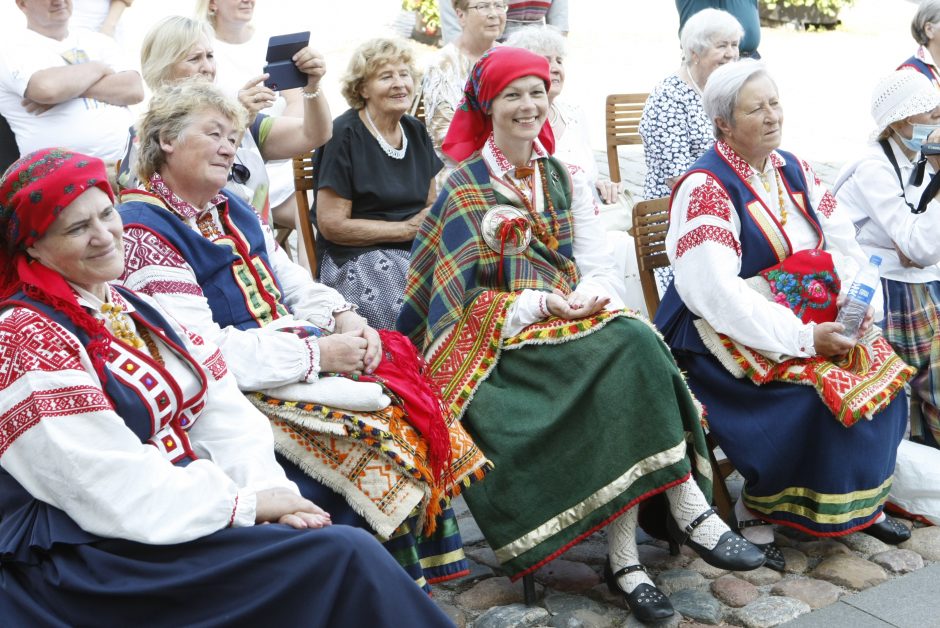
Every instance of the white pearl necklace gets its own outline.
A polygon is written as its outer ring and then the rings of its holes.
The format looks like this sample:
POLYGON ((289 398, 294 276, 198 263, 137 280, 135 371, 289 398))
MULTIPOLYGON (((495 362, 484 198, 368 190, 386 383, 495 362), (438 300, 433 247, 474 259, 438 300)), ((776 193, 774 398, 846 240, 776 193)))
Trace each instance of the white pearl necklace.
POLYGON ((402 145, 400 149, 396 149, 390 145, 379 131, 369 113, 367 107, 364 107, 365 117, 371 128, 379 145, 389 157, 400 160, 404 158, 408 145, 408 141, 400 121, 398 123, 402 138, 402 145))

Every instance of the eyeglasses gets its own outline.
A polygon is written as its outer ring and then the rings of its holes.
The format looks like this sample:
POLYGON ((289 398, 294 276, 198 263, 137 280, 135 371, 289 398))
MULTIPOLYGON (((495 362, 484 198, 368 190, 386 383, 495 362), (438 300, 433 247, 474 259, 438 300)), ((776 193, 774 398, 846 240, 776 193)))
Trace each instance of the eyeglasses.
POLYGON ((251 176, 250 170, 244 165, 240 163, 234 163, 228 176, 228 180, 233 181, 238 184, 243 185, 247 183, 251 176))
POLYGON ((507 12, 507 4, 500 2, 491 2, 487 3, 480 3, 468 6, 468 10, 475 10, 481 13, 503 13, 507 12))

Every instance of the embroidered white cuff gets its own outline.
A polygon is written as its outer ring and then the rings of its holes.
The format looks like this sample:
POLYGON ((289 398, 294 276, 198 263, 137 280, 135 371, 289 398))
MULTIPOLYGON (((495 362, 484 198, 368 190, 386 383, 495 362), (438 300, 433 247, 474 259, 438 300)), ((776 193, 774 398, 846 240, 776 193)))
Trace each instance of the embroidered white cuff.
POLYGON ((228 527, 246 527, 255 525, 256 513, 256 495, 254 491, 244 489, 240 489, 236 496, 233 508, 233 515, 228 527))
POLYGON ((312 383, 317 381, 320 370, 320 353, 318 345, 318 338, 314 337, 309 337, 304 340, 307 347, 308 359, 306 372, 301 381, 307 383, 312 383))
POLYGON ((816 324, 811 322, 807 324, 800 330, 798 339, 799 345, 800 357, 812 357, 816 355, 816 352, 814 344, 814 331, 816 324))

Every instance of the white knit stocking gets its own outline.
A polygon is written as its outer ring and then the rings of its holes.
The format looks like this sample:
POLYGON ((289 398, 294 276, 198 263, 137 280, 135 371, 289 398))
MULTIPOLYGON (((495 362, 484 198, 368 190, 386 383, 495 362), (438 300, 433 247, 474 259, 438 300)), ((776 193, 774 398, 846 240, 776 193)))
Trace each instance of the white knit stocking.
MULTIPOLYGON (((608 525, 608 535, 609 557, 612 569, 614 573, 627 566, 639 563, 638 552, 636 542, 637 514, 637 508, 633 507, 608 525)), ((616 579, 620 587, 626 594, 632 592, 635 587, 644 583, 653 584, 645 572, 641 571, 636 571, 624 575, 616 579)))
MULTIPOLYGON (((690 478, 684 482, 667 490, 666 495, 670 506, 670 510, 681 530, 688 525, 697 517, 710 507, 703 494, 693 479, 690 478)), ((714 549, 722 535, 729 531, 729 527, 716 514, 709 517, 695 527, 690 535, 691 539, 708 550, 714 549)))
MULTIPOLYGON (((761 545, 774 542, 774 530, 771 524, 740 528, 739 532, 744 538, 753 543, 761 545)), ((739 498, 735 505, 734 511, 736 519, 741 522, 758 518, 754 513, 745 506, 741 498, 739 498)))

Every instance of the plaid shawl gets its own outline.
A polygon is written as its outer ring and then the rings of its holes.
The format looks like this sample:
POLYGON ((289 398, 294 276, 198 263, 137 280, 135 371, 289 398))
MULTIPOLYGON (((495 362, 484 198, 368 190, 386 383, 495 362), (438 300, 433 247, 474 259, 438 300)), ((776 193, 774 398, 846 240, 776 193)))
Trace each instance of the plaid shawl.
POLYGON ((418 233, 413 246, 403 305, 397 323, 398 330, 409 336, 416 346, 425 351, 438 336, 459 320, 464 307, 484 290, 517 291, 530 289, 550 291, 557 288, 566 293, 572 292, 580 278, 573 257, 573 220, 571 214, 571 182, 567 169, 553 157, 539 160, 558 216, 558 249, 553 251, 535 237, 523 253, 503 256, 502 285, 499 281, 500 254, 485 243, 481 233, 481 222, 486 212, 496 204, 512 204, 521 207, 520 200, 498 197, 491 185, 489 171, 483 159, 479 156, 464 163, 451 175, 418 233))

